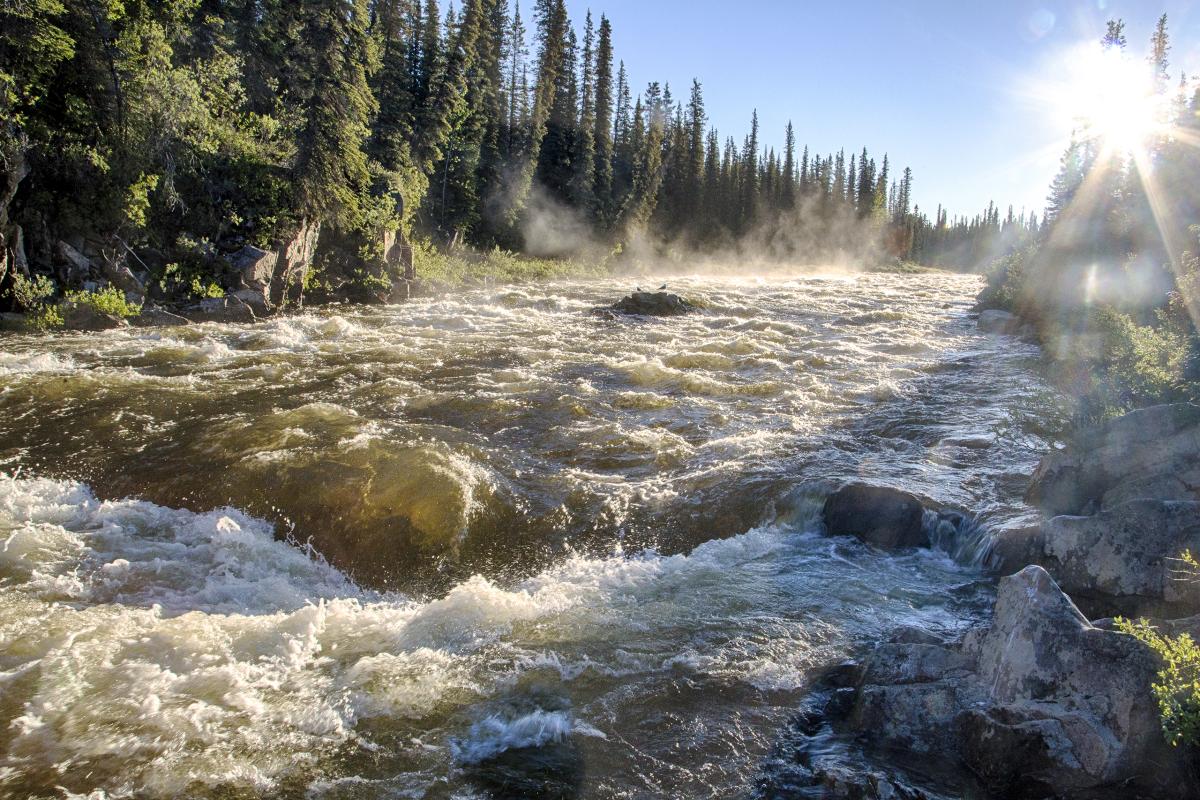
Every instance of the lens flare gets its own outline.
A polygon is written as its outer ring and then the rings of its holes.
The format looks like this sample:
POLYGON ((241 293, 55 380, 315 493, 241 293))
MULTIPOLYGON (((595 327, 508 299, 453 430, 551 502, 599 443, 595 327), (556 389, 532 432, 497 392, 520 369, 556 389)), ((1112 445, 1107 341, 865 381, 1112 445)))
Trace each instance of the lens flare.
POLYGON ((1096 138, 1104 148, 1123 154, 1133 154, 1154 138, 1164 134, 1169 126, 1170 110, 1166 94, 1159 91, 1152 72, 1146 63, 1118 49, 1104 49, 1092 43, 1069 50, 1054 70, 1060 77, 1050 81, 1041 93, 1057 115, 1064 117, 1063 123, 1083 135, 1096 138))

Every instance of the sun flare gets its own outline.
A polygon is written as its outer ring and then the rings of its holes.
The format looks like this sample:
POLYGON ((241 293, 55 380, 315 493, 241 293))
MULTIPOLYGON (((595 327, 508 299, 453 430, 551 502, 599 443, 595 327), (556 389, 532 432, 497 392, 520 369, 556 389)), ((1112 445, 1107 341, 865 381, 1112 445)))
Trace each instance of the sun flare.
POLYGON ((1103 145, 1121 153, 1135 153, 1166 127, 1168 116, 1162 93, 1158 91, 1150 71, 1144 61, 1139 61, 1116 49, 1106 50, 1090 47, 1073 53, 1068 61, 1067 77, 1059 88, 1058 107, 1069 115, 1072 125, 1082 133, 1097 137, 1103 145))

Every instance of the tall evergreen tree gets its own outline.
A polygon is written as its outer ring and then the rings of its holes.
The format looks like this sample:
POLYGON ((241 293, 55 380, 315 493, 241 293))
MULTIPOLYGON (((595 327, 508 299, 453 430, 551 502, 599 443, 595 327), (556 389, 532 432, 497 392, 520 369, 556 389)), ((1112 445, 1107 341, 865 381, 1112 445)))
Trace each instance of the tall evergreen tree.
POLYGON ((595 148, 594 171, 594 189, 599 219, 610 220, 613 206, 613 108, 614 98, 612 28, 608 18, 602 14, 600 22, 594 69, 595 75, 595 105, 593 139, 595 148))
POLYGON ((299 135, 295 171, 296 191, 302 214, 309 219, 352 227, 361 221, 363 198, 369 190, 370 174, 365 148, 370 131, 370 121, 378 106, 367 81, 377 62, 375 43, 369 32, 369 8, 366 0, 303 0, 299 4, 304 13, 303 48, 309 80, 303 92, 303 124, 299 135))

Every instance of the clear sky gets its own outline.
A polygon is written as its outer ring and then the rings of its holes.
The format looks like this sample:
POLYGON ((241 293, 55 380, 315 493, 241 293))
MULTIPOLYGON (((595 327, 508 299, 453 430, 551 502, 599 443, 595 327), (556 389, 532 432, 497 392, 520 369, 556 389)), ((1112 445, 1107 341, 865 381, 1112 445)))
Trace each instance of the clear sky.
MULTIPOLYGON (((1085 41, 1100 40, 1109 17, 1125 18, 1131 51, 1144 52, 1159 14, 1168 12, 1173 43, 1172 72, 1200 73, 1200 3, 1183 0, 867 0, 734 0, 568 0, 568 8, 580 27, 589 3, 594 14, 606 13, 613 23, 616 58, 626 63, 636 93, 650 80, 669 82, 677 99, 686 99, 693 76, 701 80, 712 125, 740 142, 748 130, 751 111, 758 108, 765 144, 781 147, 786 121, 794 120, 799 142, 821 152, 868 149, 878 157, 887 149, 895 166, 914 168, 916 199, 931 215, 940 201, 954 214, 975 214, 990 201, 1040 211, 1072 126, 1038 86, 1060 72, 1065 51, 1085 41)), ((532 0, 521 0, 525 14, 532 0)))

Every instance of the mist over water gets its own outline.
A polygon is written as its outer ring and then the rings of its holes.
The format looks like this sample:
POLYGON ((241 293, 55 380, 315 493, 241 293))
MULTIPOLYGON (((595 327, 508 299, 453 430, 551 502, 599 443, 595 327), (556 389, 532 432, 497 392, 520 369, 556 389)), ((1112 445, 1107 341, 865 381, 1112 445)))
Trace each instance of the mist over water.
POLYGON ((827 488, 849 478, 891 483, 977 515, 986 527, 1022 517, 1021 486, 1053 431, 1054 398, 1032 373, 1034 351, 979 335, 967 313, 979 279, 942 274, 668 278, 671 288, 703 305, 699 315, 671 321, 612 321, 587 313, 631 290, 631 279, 489 289, 391 307, 316 313, 258 324, 7 339, 0 360, 0 743, 0 793, 121 797, 595 797, 726 797, 747 792, 814 672, 906 623, 952 635, 982 618, 990 590, 971 563, 971 547, 888 556, 817 532, 817 510, 827 488))

